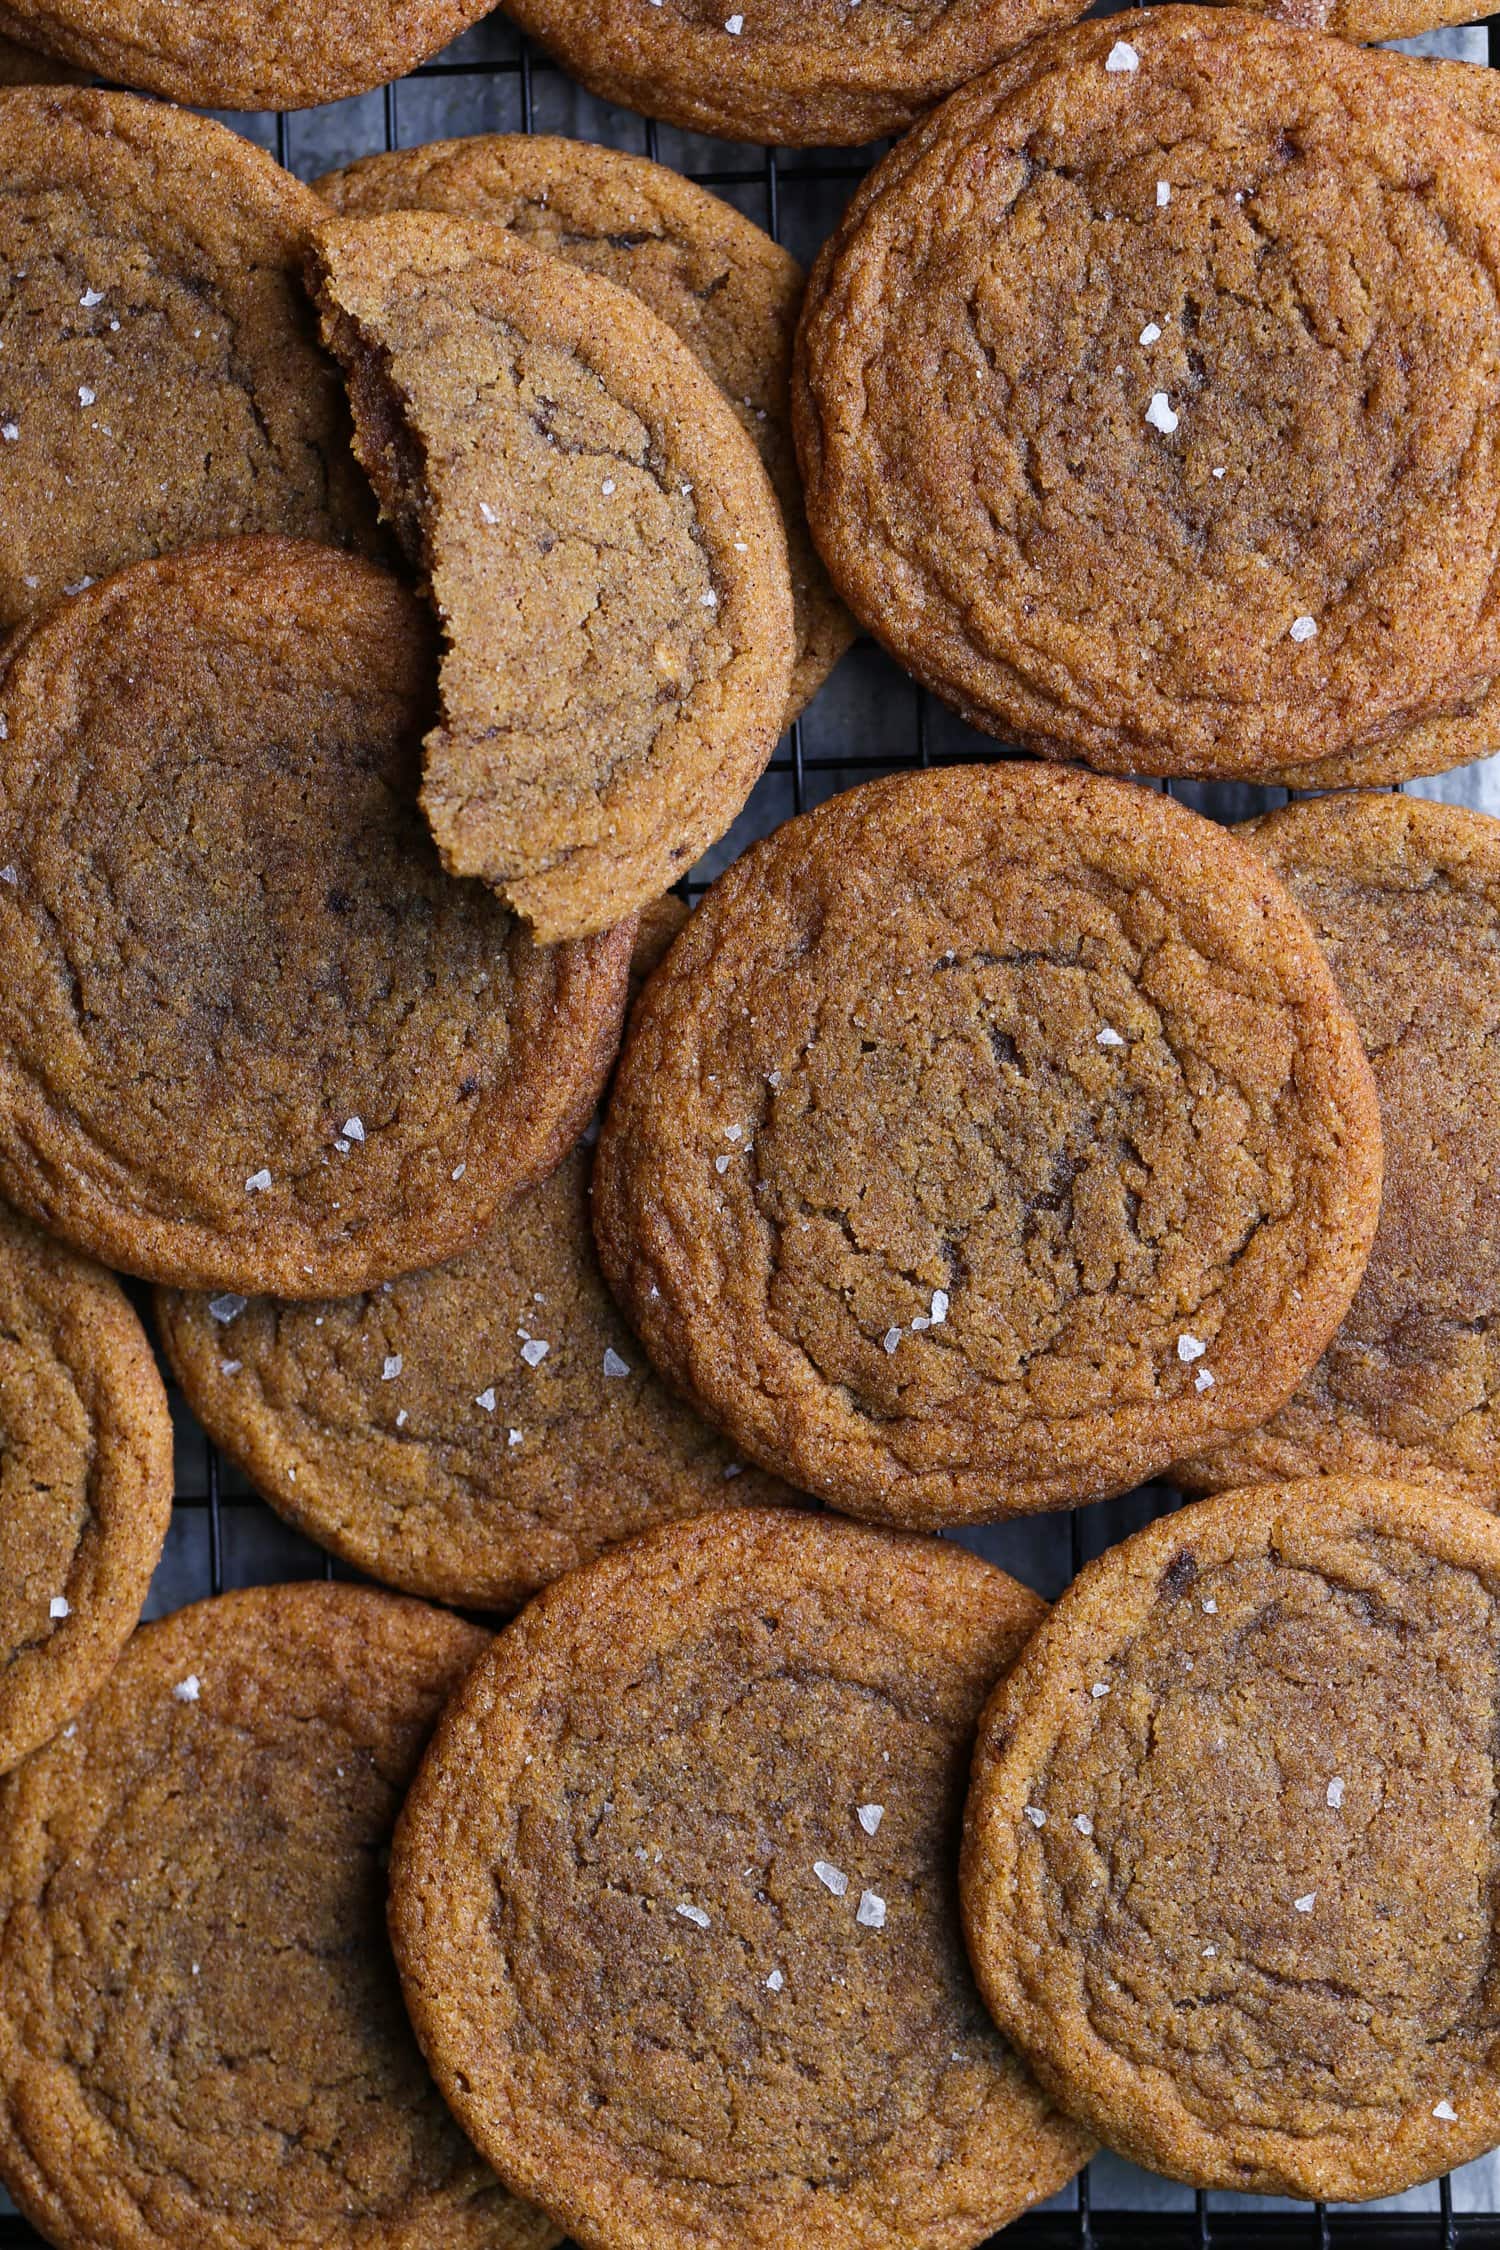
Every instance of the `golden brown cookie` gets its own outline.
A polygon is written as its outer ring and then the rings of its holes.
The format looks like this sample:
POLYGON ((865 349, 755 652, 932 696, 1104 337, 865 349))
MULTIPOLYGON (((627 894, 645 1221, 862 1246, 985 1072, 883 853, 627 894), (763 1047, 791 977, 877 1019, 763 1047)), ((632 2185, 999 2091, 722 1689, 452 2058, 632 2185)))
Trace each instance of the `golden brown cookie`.
POLYGON ((1353 42, 1374 42, 1407 38, 1443 27, 1483 21, 1485 11, 1481 0, 1247 0, 1252 7, 1265 6, 1265 12, 1302 30, 1330 33, 1353 42))
POLYGON ((680 339, 632 294, 519 241, 499 225, 424 212, 331 221, 318 234, 313 278, 328 340, 350 376, 358 450, 389 518, 425 571, 446 638, 440 727, 429 737, 422 801, 447 868, 490 881, 548 942, 605 929, 667 890, 731 823, 769 758, 787 701, 794 646, 785 534, 765 469, 723 395, 680 339))
POLYGON ((594 1215, 605 1273, 659 1368, 754 1460, 852 1512, 918 1527, 1003 1517, 1128 1489, 1174 1458, 1261 1422, 1315 1361, 1353 1296, 1376 1225, 1381 1183, 1377 1100, 1356 1027, 1294 901, 1248 847, 1161 795, 1081 773, 1010 763, 902 776, 848 792, 751 849, 710 891, 638 1004, 597 1154, 594 1215))
POLYGON ((314 1584, 234 1592, 142 1630, 78 1728, 27 1762, 0 1790, 0 2176, 25 2215, 62 2250, 543 2250, 557 2234, 503 2191, 449 2118, 410 2035, 383 1927, 390 1829, 437 1715, 487 1640, 455 1617, 369 1589, 314 1584))
POLYGON ((300 109, 358 94, 401 77, 448 44, 486 12, 491 0, 0 0, 0 30, 112 80, 199 107, 237 109, 300 109))
POLYGON ((1196 1491, 1338 1472, 1460 1487, 1479 1504, 1500 1508, 1500 1091, 1493 1060, 1500 1033, 1500 820, 1398 794, 1325 797, 1269 815, 1242 830, 1297 898, 1318 936, 1370 1053, 1381 1105, 1386 1172, 1380 1225, 1359 1293, 1321 1361, 1269 1422, 1209 1455, 1181 1463, 1173 1475, 1196 1491))
POLYGON ((853 638, 853 621, 834 594, 808 532, 791 432, 788 386, 792 341, 803 285, 802 271, 790 254, 727 202, 662 166, 615 149, 553 136, 487 135, 372 156, 316 182, 316 191, 347 216, 364 217, 406 209, 431 210, 500 223, 521 239, 630 290, 679 335, 727 395, 761 456, 781 506, 788 540, 797 652, 784 724, 791 724, 853 638))
POLYGON ((963 2250, 1069 2179, 1090 2145, 1043 2101, 984 2016, 964 1958, 953 1891, 956 1836, 974 1724, 988 1690, 1044 1611, 1038 1598, 964 1550, 813 1516, 723 1515, 657 1533, 549 1588, 496 1643, 449 1708, 403 1813, 392 1863, 392 1934, 416 2033, 458 2118, 511 2186, 549 2210, 585 2250, 963 2250))
POLYGON ((0 1205, 0 1772, 6 1771, 72 1719, 107 1675, 138 1619, 164 1539, 173 1491, 172 1435, 166 1397, 144 1333, 113 1277, 69 1253, 0 1205))
POLYGON ((1474 2157, 1500 2140, 1492 1991, 1496 1878, 1492 1786, 1500 1703, 1500 1526, 1485 1512, 1395 1484, 1333 1479, 1253 1488, 1162 1518, 1088 1567, 1056 1605, 983 1717, 967 1815, 961 1886, 971 1955, 988 2004, 1057 2100, 1125 2156, 1199 2186, 1345 2200, 1395 2193, 1474 2157))
POLYGON ((588 1216, 589 1152, 576 1149, 546 1183, 521 1198, 477 1247, 455 1262, 358 1298, 311 1304, 162 1292, 156 1303, 161 1337, 189 1404, 212 1438, 291 1523, 366 1573, 403 1589, 473 1608, 514 1609, 554 1577, 659 1521, 718 1508, 793 1503, 784 1485, 737 1460, 731 1447, 663 1388, 614 1307, 597 1268, 588 1216))
POLYGON ((173 1284, 304 1296, 348 1293, 455 1254, 476 1240, 508 1197, 548 1174, 586 1122, 618 1039, 629 957, 629 927, 584 945, 540 951, 490 893, 444 876, 416 808, 421 733, 432 712, 431 626, 415 597, 375 566, 326 548, 262 539, 137 565, 90 590, 12 640, 0 685, 0 1188, 44 1225, 116 1266, 173 1284))
POLYGON ((323 209, 316 196, 242 138, 207 120, 126 95, 40 86, 0 92, 0 507, 0 628, 44 609, 79 584, 160 552, 246 532, 372 544, 374 511, 350 452, 348 407, 299 283, 300 262, 323 209))
POLYGON ((719 0, 621 0, 609 9, 580 5, 578 0, 506 0, 506 12, 594 94, 692 130, 746 141, 798 145, 848 145, 902 131, 948 92, 1050 27, 1082 13, 1077 0, 919 0, 905 7, 892 0, 760 0, 740 11, 719 0))
POLYGON ((1489 140, 1404 64, 1229 9, 1176 8, 1081 24, 964 91, 876 170, 813 274, 799 339, 793 403, 814 534, 850 606, 921 678, 990 730, 1050 754, 1121 770, 1254 776, 1342 756, 1465 705, 1497 674, 1497 468, 1476 435, 1491 414, 1488 368, 1500 345, 1500 177, 1489 140), (1343 254, 1328 254, 1328 210, 1338 208, 1343 254), (1361 274, 1357 315, 1344 287, 1351 259, 1361 274))

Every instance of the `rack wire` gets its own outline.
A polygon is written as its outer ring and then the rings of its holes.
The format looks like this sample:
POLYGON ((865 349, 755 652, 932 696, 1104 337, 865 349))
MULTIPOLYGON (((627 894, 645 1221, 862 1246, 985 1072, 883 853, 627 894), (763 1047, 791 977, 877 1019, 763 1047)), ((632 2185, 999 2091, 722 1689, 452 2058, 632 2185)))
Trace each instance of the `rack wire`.
MULTIPOLYGON (((857 152, 796 152, 700 140, 590 101, 496 16, 449 52, 381 93, 325 111, 223 119, 271 149, 282 165, 307 177, 366 153, 479 130, 559 130, 633 149, 730 199, 805 260, 834 223, 851 190, 888 144, 857 152)), ((992 2238, 983 2250, 1481 2250, 1500 2250, 1500 2211, 1457 2210, 1452 2180, 1435 2182, 1427 2211, 1274 2204, 1183 2190, 1178 2208, 1162 2209, 1140 2200, 1141 2177, 1091 2164, 1063 2196, 992 2238)), ((876 774, 1011 754, 937 704, 868 643, 860 642, 778 747, 741 820, 681 888, 691 900, 753 839, 832 794, 876 774)), ((178 1449, 173 1523, 148 1615, 263 1578, 356 1577, 280 1523, 219 1456, 168 1382, 178 1449)), ((1181 1495, 1157 1485, 1121 1501, 1007 1527, 972 1541, 1052 1596, 1095 1553, 1141 1523, 1180 1504, 1181 1495)), ((1171 792, 1214 818, 1231 819, 1286 801, 1286 791, 1168 783, 1171 792)), ((41 2241, 0 2195, 0 2250, 30 2250, 41 2241)), ((1500 67, 1500 15, 1485 27, 1487 60, 1500 67)))

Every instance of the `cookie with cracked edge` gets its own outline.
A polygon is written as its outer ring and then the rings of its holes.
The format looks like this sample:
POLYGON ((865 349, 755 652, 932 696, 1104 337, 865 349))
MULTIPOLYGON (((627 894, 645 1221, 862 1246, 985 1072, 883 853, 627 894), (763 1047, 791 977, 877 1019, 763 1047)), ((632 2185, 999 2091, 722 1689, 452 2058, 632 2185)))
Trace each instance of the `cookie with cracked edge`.
MULTIPOLYGON (((812 273, 794 368, 794 418, 814 533, 841 593, 902 661, 979 724, 1041 752, 1115 769, 1257 778, 1376 746, 1487 694, 1497 636, 1491 472, 1469 442, 1491 413, 1485 372, 1499 347, 1500 187, 1490 140, 1405 63, 1228 9, 1176 8, 1076 26, 962 92, 874 171, 812 273), (1344 355, 1339 269, 1323 256, 1325 200, 1334 182, 1370 283, 1360 302, 1358 363, 1344 355)), ((1403 770, 1435 755, 1420 742, 1403 770)))
POLYGON ((604 1272, 660 1370, 752 1459, 850 1512, 921 1528, 1000 1518, 1117 1492, 1266 1418, 1315 1362, 1353 1298, 1376 1227, 1381 1179, 1378 1102, 1358 1033, 1303 913, 1250 847, 1158 793, 1080 772, 1009 762, 895 777, 848 792, 752 847, 709 892, 637 1006, 598 1146, 593 1207, 604 1272))
POLYGON ((237 534, 274 533, 373 548, 379 539, 369 494, 351 454, 348 406, 300 285, 300 259, 325 210, 313 193, 238 135, 213 122, 127 95, 49 86, 0 91, 0 144, 6 150, 0 221, 0 629, 47 608, 76 586, 151 555, 237 534))
POLYGON ((404 544, 422 566, 445 634, 440 725, 428 738, 422 801, 446 867, 490 882, 547 942, 604 929, 666 891, 729 826, 770 757, 786 705, 794 653, 785 529, 763 465, 721 391, 677 335, 633 294, 528 245, 493 223, 424 212, 328 221, 317 236, 311 277, 328 341, 349 375, 358 454, 404 544))
POLYGON ((357 1298, 310 1304, 161 1292, 156 1305, 159 1334, 191 1408, 217 1444, 295 1527, 371 1577, 468 1608, 511 1610, 562 1573, 658 1522, 727 1506, 792 1505, 797 1498, 776 1479, 737 1460, 731 1447, 662 1386, 614 1306, 598 1269, 589 1220, 589 1151, 577 1149, 461 1259, 357 1298))
POLYGON ((194 107, 239 110, 296 110, 360 94, 398 79, 438 52, 486 13, 491 0, 291 0, 98 0, 0 0, 0 31, 98 75, 194 107))
POLYGON ((817 1517, 770 1514, 714 1516, 660 1531, 550 1587, 490 1649, 447 1712, 402 1814, 392 1861, 392 1936, 416 2033, 457 2116, 499 2173, 592 2250, 964 2250, 1064 2183, 1090 2154, 1090 2143, 1044 2101, 984 2015, 964 1955, 954 1896, 954 1853, 974 1725, 987 1693, 1045 1610, 1039 1598, 963 1549, 817 1517))
POLYGON ((759 451, 781 506, 788 540, 797 652, 784 724, 790 726, 855 636, 853 620, 833 592, 808 531, 790 425, 789 380, 792 343, 805 276, 790 254, 726 201, 662 166, 618 150, 552 135, 481 135, 367 158, 317 181, 314 189, 343 214, 357 218, 415 208, 480 218, 505 226, 519 238, 632 291, 680 336, 723 390, 759 451))
POLYGON ((719 0, 625 0, 605 11, 578 5, 578 0, 506 0, 506 12, 592 93, 693 131, 753 142, 821 146, 858 144, 903 131, 947 93, 1048 29, 1083 12, 1077 0, 916 0, 914 7, 881 0, 760 0, 738 13, 719 0))
POLYGON ((585 1125, 619 1039, 629 961, 629 926, 584 944, 540 950, 490 892, 444 875, 416 805, 421 734, 431 714, 436 650, 424 605, 375 565, 314 545, 251 539, 141 564, 100 583, 11 639, 0 679, 0 1190, 54 1232, 124 1270, 174 1284, 301 1296, 351 1293, 459 1253, 482 1234, 507 1199, 548 1174, 585 1125))
POLYGON ((384 1929, 387 1847, 397 1811, 443 1703, 488 1643, 483 1632, 449 1615, 372 1589, 309 1584, 227 1593, 142 1629, 75 1732, 28 1760, 0 1790, 0 2176, 23 2212, 59 2250, 277 2250, 293 2242, 334 2250, 550 2250, 556 2231, 504 2192, 450 2119, 409 2031, 384 1929))
POLYGON ((1212 1491, 1269 1480, 1347 1472, 1457 1488, 1483 1506, 1500 1507, 1500 1102, 1492 1060, 1500 1017, 1500 822, 1483 814, 1399 795, 1334 796, 1288 807, 1240 830, 1293 893, 1316 932, 1369 1051, 1381 1105, 1386 1174, 1380 1224, 1359 1293, 1321 1360, 1269 1422, 1208 1455, 1178 1464, 1172 1475, 1189 1489, 1212 1491))
POLYGON ((986 2001, 1056 2099, 1124 2156, 1197 2186, 1345 2201, 1397 2193, 1491 2149, 1500 2135, 1493 2016, 1495 1853, 1492 1812, 1500 1678, 1500 1524, 1481 1510, 1398 1484, 1339 1478, 1249 1488, 1162 1518, 1088 1566, 1055 1606, 983 1716, 966 1819, 961 1888, 971 1957, 986 2001))
POLYGON ((172 1433, 166 1397, 145 1335, 114 1278, 45 1237, 0 1205, 0 1773, 11 1768, 74 1717, 107 1675, 137 1622, 167 1530, 173 1491, 172 1433))

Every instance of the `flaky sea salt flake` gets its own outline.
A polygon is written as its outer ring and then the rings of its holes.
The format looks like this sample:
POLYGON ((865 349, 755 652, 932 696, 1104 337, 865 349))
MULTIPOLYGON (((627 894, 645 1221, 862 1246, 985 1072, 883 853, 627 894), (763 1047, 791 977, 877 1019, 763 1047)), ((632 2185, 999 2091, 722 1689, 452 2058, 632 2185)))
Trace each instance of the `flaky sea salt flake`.
POLYGON ((708 1913, 699 1906, 689 1903, 679 1903, 676 1908, 677 1914, 700 1929, 706 1930, 710 1927, 711 1919, 708 1913))
POLYGON ((246 1193, 259 1193, 270 1189, 272 1185, 272 1175, 268 1168, 263 1168, 245 1180, 245 1189, 246 1193))
POLYGON ((384 1356, 382 1368, 382 1380, 386 1382, 394 1381, 402 1374, 403 1362, 402 1356, 398 1354, 384 1356))
POLYGON ((474 1403, 482 1410, 492 1414, 496 1408, 496 1395, 493 1387, 489 1387, 476 1396, 474 1403))
POLYGON ((1113 1026, 1106 1025, 1096 1033, 1096 1045, 1107 1048, 1123 1048, 1126 1044, 1124 1037, 1113 1026))
POLYGON ((1153 393, 1145 413, 1145 421, 1163 434, 1172 434, 1178 426, 1180 417, 1172 408, 1166 392, 1158 391, 1153 393))
POLYGON ((766 1980, 766 1988, 775 1994, 783 1990, 785 1981, 783 1973, 779 1968, 772 1971, 766 1980))
POLYGON ((1316 1893, 1310 1892, 1295 1899, 1293 1903, 1296 1911, 1303 1914, 1310 1914, 1314 1908, 1316 1893))
POLYGON ((550 1350, 550 1343, 541 1340, 529 1339, 521 1347, 521 1358, 532 1368, 538 1367, 550 1350))
POLYGON ((607 1347, 603 1356, 603 1372, 606 1377, 618 1379, 628 1377, 631 1372, 630 1365, 611 1347, 607 1347))
POLYGON ((1312 616, 1304 614, 1295 619, 1290 628, 1290 638, 1297 643, 1305 643, 1316 636, 1318 629, 1316 621, 1312 616))
POLYGON ((1189 1364, 1201 1358, 1207 1349, 1206 1344, 1193 1334, 1185 1332, 1178 1336, 1176 1347, 1178 1359, 1185 1364, 1189 1364))
POLYGON ((66 1619, 71 1613, 71 1607, 66 1597, 59 1595, 51 1598, 49 1605, 49 1616, 55 1620, 66 1619))
POLYGON ((1341 1809, 1344 1797, 1345 1784, 1342 1778, 1336 1777, 1329 1781, 1326 1792, 1326 1802, 1329 1808, 1336 1810, 1341 1809))
POLYGON ((1448 2098, 1443 2098, 1434 2105, 1431 2113, 1435 2119, 1445 2122, 1457 2122, 1457 2113, 1448 2098))
POLYGON ((1046 1824, 1047 1815, 1043 1809, 1027 1804, 1023 1809, 1025 1818, 1038 1830, 1042 1829, 1046 1824))
POLYGON ((1122 40, 1115 43, 1106 58, 1105 69, 1109 74, 1133 73, 1138 69, 1140 57, 1136 48, 1128 42, 1122 40))
POLYGON ((882 1929, 885 1925, 887 1908, 884 1899, 872 1891, 864 1891, 861 1896, 856 1912, 856 1922, 863 1927, 876 1930, 882 1929))
POLYGON ((190 1674, 172 1688, 173 1699, 183 1703, 196 1703, 200 1698, 201 1682, 197 1674, 190 1674))
POLYGON ((860 1826, 866 1835, 873 1837, 877 1834, 884 1815, 884 1806, 878 1803, 868 1803, 857 1807, 856 1816, 860 1826))
POLYGON ((849 1888, 849 1877, 835 1866, 823 1860, 816 1860, 813 1865, 813 1871, 820 1882, 836 1897, 843 1897, 849 1888))
POLYGON ((894 1354, 900 1343, 903 1331, 899 1326, 893 1326, 885 1332, 882 1341, 885 1352, 889 1355, 894 1354))

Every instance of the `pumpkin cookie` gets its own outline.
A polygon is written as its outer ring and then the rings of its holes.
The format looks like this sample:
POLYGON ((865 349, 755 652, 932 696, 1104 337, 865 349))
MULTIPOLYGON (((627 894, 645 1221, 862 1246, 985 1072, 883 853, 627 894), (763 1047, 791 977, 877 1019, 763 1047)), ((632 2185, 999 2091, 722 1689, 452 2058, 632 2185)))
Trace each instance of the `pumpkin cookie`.
POLYGON ((247 110, 299 109, 356 95, 401 77, 456 38, 487 11, 491 0, 0 0, 0 30, 114 80, 197 107, 247 110))
POLYGON ((369 545, 377 535, 369 496, 350 453, 348 407, 298 282, 301 257, 323 210, 317 198, 256 148, 221 126, 155 103, 83 89, 41 87, 0 92, 0 502, 0 629, 127 563, 206 540, 262 531, 369 545))
POLYGON ((914 0, 754 0, 741 12, 729 12, 720 0, 623 0, 609 9, 581 7, 578 0, 506 0, 506 12, 594 94, 694 131, 748 141, 795 145, 849 145, 901 132, 949 91, 1054 25, 1071 22, 1082 10, 1078 0, 914 0))
POLYGON ((466 1607, 513 1610, 554 1577, 665 1518, 736 1505, 791 1503, 791 1492, 736 1459, 730 1447, 660 1385, 613 1305, 598 1272, 588 1220, 588 1151, 576 1150, 550 1179, 513 1205, 496 1230, 458 1261, 359 1298, 312 1305, 163 1293, 156 1304, 163 1342, 191 1407, 213 1438, 296 1528, 375 1578, 466 1607))
POLYGON ((1375 1230, 1381 1185, 1377 1100, 1358 1034, 1303 916, 1249 848, 1161 795, 1083 774, 1008 763, 903 776, 849 792, 755 846, 712 888, 638 1005, 598 1151, 594 1213, 605 1273, 660 1369, 754 1460, 851 1511, 922 1528, 1049 1508, 1131 1487, 1179 1455, 1260 1423, 1314 1362, 1352 1298, 1375 1230))
POLYGON ((853 621, 834 594, 808 532, 791 432, 788 386, 792 341, 803 285, 802 271, 790 254, 725 201, 660 165, 614 149, 552 136, 495 134, 372 156, 316 182, 316 191, 344 214, 359 217, 417 208, 502 224, 521 239, 632 291, 679 335, 722 389, 759 452, 782 508, 788 542, 797 651, 784 726, 798 715, 853 638, 853 621))
POLYGON ((731 823, 770 756, 787 699, 794 643, 784 528, 765 471, 727 401, 685 345, 632 294, 519 241, 499 225, 422 212, 330 221, 316 241, 315 285, 327 339, 349 372, 359 455, 406 546, 423 565, 446 636, 440 728, 428 738, 423 804, 449 872, 484 877, 549 941, 604 929, 667 890, 731 823))
POLYGON ((415 598, 375 566, 324 548, 260 539, 141 564, 91 589, 11 642, 0 694, 0 1187, 47 1227, 125 1270, 182 1286, 339 1295, 456 1254, 476 1239, 508 1197, 548 1174, 585 1123, 618 1039, 629 953, 628 927, 587 945, 539 951, 489 892, 444 876, 415 806, 421 733, 432 711, 431 627, 415 598))
POLYGON ((974 1723, 988 1691, 1044 1611, 1035 1595, 959 1548, 806 1516, 723 1515, 669 1528, 550 1587, 496 1643, 448 1711, 402 1815, 392 1866, 392 1936, 417 2034, 455 2113, 498 2172, 592 2250, 963 2250, 1066 2181, 1091 2152, 1085 2137, 1050 2110, 984 2016, 964 1956, 953 1896, 954 1848, 974 1723))
POLYGON ((1062 1597, 984 1714, 967 1817, 961 1886, 971 1954, 986 2000, 1056 2098, 1123 2155, 1198 2186, 1344 2200, 1393 2194, 1477 2156, 1500 2140, 1493 2001, 1496 1875, 1493 1792, 1500 1691, 1500 1527, 1489 1514, 1399 1485, 1341 1479, 1251 1488, 1159 1520, 1088 1567, 1062 1597))
POLYGON ((451 2121, 411 2038, 383 1928, 386 1849, 397 1810, 443 1703, 487 1644, 483 1633, 451 1616, 371 1590, 320 1584, 254 1589, 196 1605, 142 1631, 77 1729, 29 1761, 0 1791, 0 2176, 27 2218, 65 2250, 259 2250, 545 2250, 555 2231, 506 2195, 451 2121))
POLYGON ((1190 1488, 1215 1490, 1271 1479, 1343 1472, 1460 1486, 1483 1505, 1500 1506, 1500 1092, 1492 1063, 1500 1026, 1500 820, 1398 794, 1326 798, 1290 807, 1241 830, 1288 886, 1311 921, 1365 1040, 1381 1103, 1386 1172, 1380 1226, 1359 1293, 1321 1361, 1267 1425, 1174 1472, 1190 1488))
POLYGON ((1500 334, 1500 183, 1489 140, 1410 68, 1237 11, 1176 7, 1081 24, 961 94, 877 169, 814 272, 799 338, 793 402, 812 525, 837 586, 903 662, 980 724, 1043 752, 1120 770, 1253 777, 1338 757, 1464 706, 1500 669, 1500 458, 1487 443, 1500 334), (1328 253, 1328 210, 1343 228, 1339 258, 1328 253), (1341 276, 1360 272, 1357 317, 1341 276))
POLYGON ((0 1205, 0 1772, 7 1770, 75 1715, 109 1672, 137 1620, 165 1537, 173 1490, 171 1425, 164 1391, 141 1327, 113 1278, 58 1246, 0 1205))

